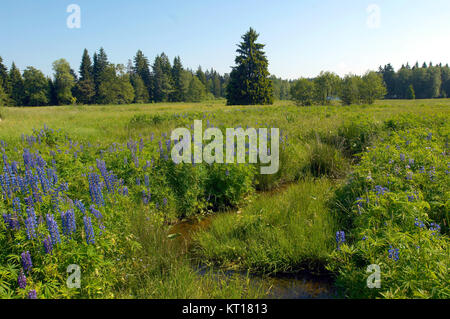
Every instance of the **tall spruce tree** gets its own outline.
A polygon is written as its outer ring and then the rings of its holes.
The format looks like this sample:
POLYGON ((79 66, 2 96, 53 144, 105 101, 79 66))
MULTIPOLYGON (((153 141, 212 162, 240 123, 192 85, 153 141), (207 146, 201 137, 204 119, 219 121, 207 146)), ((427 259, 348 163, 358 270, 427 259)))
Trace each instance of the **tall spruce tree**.
POLYGON ((79 104, 89 104, 93 103, 93 99, 95 94, 94 72, 92 62, 87 49, 84 49, 82 59, 79 70, 80 78, 76 85, 74 90, 74 94, 79 104))
POLYGON ((0 86, 2 86, 3 91, 2 95, 3 103, 4 105, 8 105, 11 104, 10 97, 11 89, 10 85, 8 72, 7 67, 3 64, 3 60, 0 56, 0 86))
POLYGON ((90 56, 87 49, 84 49, 79 71, 80 77, 80 81, 91 79, 93 79, 93 68, 90 56))
POLYGON ((156 102, 164 102, 168 101, 170 95, 173 91, 173 83, 172 78, 170 61, 165 53, 163 53, 156 57, 153 66, 153 100, 156 102))
POLYGON ((232 70, 230 77, 230 81, 227 88, 227 105, 240 105, 273 104, 273 90, 272 83, 269 77, 268 66, 268 61, 263 50, 265 45, 256 42, 259 36, 256 31, 251 28, 246 34, 242 36, 243 41, 238 46, 237 52, 238 54, 235 60, 236 65, 232 70))
POLYGON ((173 102, 180 102, 184 100, 183 83, 182 75, 183 73, 183 67, 181 62, 181 58, 179 56, 174 58, 173 66, 172 68, 173 90, 170 100, 173 102))
MULTIPOLYGON (((143 82, 147 90, 147 96, 148 96, 147 100, 142 102, 143 103, 147 102, 152 96, 153 89, 152 80, 149 61, 147 57, 143 53, 141 50, 138 50, 134 59, 133 72, 138 75, 143 82)), ((139 91, 139 98, 145 98, 145 94, 139 91)), ((135 76, 135 84, 139 82, 135 76)))
POLYGON ((205 87, 207 86, 207 80, 206 75, 203 71, 200 65, 197 70, 195 75, 196 75, 198 79, 202 82, 205 87))
POLYGON ((94 99, 96 103, 100 103, 99 90, 100 85, 104 81, 104 77, 106 77, 107 69, 109 65, 108 59, 106 53, 103 48, 100 48, 99 53, 94 53, 93 60, 93 76, 95 88, 95 95, 94 99))
POLYGON ((24 85, 22 76, 19 69, 16 66, 14 62, 13 61, 9 74, 9 80, 11 87, 11 97, 12 101, 15 106, 22 106, 24 103, 24 85))

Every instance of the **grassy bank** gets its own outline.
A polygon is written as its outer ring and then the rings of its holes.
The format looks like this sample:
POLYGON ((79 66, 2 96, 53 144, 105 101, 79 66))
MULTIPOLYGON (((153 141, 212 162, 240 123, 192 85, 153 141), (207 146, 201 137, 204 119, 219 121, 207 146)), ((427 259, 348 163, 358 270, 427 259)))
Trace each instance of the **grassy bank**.
POLYGON ((327 179, 307 179, 289 187, 281 193, 259 197, 242 210, 232 214, 224 214, 215 218, 207 231, 197 233, 195 237, 195 254, 204 262, 213 266, 218 266, 267 274, 283 272, 297 272, 302 270, 319 271, 324 269, 329 255, 335 247, 333 235, 337 228, 332 217, 329 213, 325 204, 333 192, 333 184, 327 179))

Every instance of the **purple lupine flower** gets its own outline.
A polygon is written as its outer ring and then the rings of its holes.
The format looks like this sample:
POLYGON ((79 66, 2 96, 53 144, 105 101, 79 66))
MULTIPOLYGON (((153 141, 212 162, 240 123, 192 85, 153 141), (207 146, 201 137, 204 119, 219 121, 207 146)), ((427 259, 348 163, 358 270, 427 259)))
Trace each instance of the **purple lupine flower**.
POLYGON ((35 290, 30 290, 28 293, 28 299, 37 299, 37 294, 35 290))
POLYGON ((24 289, 26 288, 27 284, 26 276, 25 275, 22 269, 21 268, 18 278, 18 284, 19 288, 24 289))
POLYGON ((429 229, 432 231, 432 235, 434 236, 439 235, 439 233, 441 229, 440 225, 436 223, 432 222, 429 229))
POLYGON ((35 229, 37 226, 33 218, 29 217, 26 220, 25 218, 25 223, 27 235, 27 238, 30 240, 36 237, 36 234, 35 229))
POLYGON ((75 205, 80 211, 81 212, 84 214, 86 213, 86 208, 84 206, 83 202, 79 200, 75 200, 75 205))
POLYGON ((383 195, 387 192, 388 192, 390 191, 386 188, 379 185, 377 185, 376 187, 375 185, 375 190, 378 196, 379 195, 383 195))
POLYGON ((51 254, 53 249, 52 240, 51 242, 51 238, 49 235, 46 239, 45 238, 43 242, 44 244, 44 249, 46 254, 51 254))
POLYGON ((337 249, 340 250, 340 247, 341 243, 345 242, 346 241, 345 238, 345 232, 343 231, 337 231, 336 233, 336 237, 337 249))
POLYGON ((395 260, 393 261, 398 261, 399 259, 399 249, 395 249, 390 246, 390 248, 388 252, 389 254, 389 258, 395 260))
POLYGON ((103 216, 100 211, 97 210, 94 205, 91 205, 90 207, 90 211, 98 220, 103 219, 103 216))
POLYGON ((76 224, 75 213, 73 209, 71 209, 65 212, 61 213, 62 224, 63 230, 63 234, 69 237, 71 237, 72 234, 76 232, 76 224))
POLYGON ((58 224, 54 218, 53 214, 47 214, 47 226, 50 233, 50 236, 53 247, 61 242, 58 224))
POLYGON ((358 209, 362 208, 363 200, 363 198, 362 197, 358 197, 357 199, 356 197, 357 205, 358 209))
POLYGON ((17 198, 14 198, 12 203, 14 212, 16 212, 18 214, 22 213, 21 212, 21 206, 20 199, 16 197, 17 198))
POLYGON ((415 218, 415 224, 414 224, 416 227, 423 228, 425 227, 424 223, 417 218, 415 218))
POLYGON ((29 252, 30 251, 26 251, 21 254, 21 261, 23 268, 25 271, 26 272, 30 272, 33 266, 32 263, 31 256, 29 252))
POLYGON ((19 219, 17 215, 18 214, 14 214, 9 220, 10 224, 11 225, 9 225, 12 230, 19 230, 20 228, 20 224, 19 219))
POLYGON ((411 181, 413 178, 413 172, 407 172, 406 176, 406 180, 407 180, 411 181))
POLYGON ((87 244, 94 244, 95 242, 95 237, 93 227, 91 222, 91 218, 87 216, 83 216, 85 231, 86 236, 86 240, 87 244))

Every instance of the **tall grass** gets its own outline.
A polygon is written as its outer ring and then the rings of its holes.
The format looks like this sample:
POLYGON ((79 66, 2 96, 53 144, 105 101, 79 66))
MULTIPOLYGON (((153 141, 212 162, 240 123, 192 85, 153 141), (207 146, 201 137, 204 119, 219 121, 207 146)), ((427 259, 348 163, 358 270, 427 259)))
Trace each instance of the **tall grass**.
POLYGON ((334 247, 333 233, 335 232, 336 226, 327 209, 326 202, 333 190, 333 185, 328 179, 306 179, 297 184, 290 187, 283 193, 269 196, 262 196, 239 213, 232 213, 220 215, 215 218, 207 231, 198 233, 194 236, 195 240, 194 253, 198 258, 208 264, 233 269, 248 269, 254 272, 264 273, 295 272, 304 269, 320 271, 323 267, 329 253, 334 247))
POLYGON ((241 276, 218 276, 214 273, 200 274, 193 266, 188 256, 184 254, 184 250, 179 246, 180 242, 170 238, 169 233, 169 228, 148 217, 143 211, 138 211, 131 214, 130 219, 130 234, 140 245, 131 258, 131 262, 126 270, 126 278, 116 288, 116 298, 130 298, 185 299, 226 298, 224 299, 263 298, 268 293, 262 284, 251 284, 241 276))

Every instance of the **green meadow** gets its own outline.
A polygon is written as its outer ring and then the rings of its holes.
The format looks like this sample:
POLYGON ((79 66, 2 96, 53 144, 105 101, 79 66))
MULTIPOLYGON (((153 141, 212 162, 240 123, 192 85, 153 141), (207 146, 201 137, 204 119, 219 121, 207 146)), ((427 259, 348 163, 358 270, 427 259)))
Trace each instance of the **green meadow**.
POLYGON ((257 279, 306 273, 327 276, 340 298, 450 298, 449 253, 450 164, 448 143, 449 132, 450 99, 434 100, 381 100, 372 105, 297 106, 292 101, 277 101, 271 106, 226 106, 224 100, 196 103, 164 103, 121 105, 0 108, 0 133, 3 173, 1 180, 0 225, 0 298, 25 298, 30 290, 35 290, 39 298, 263 298, 271 296, 272 285, 257 279), (202 120, 204 127, 275 127, 281 130, 279 171, 273 175, 259 175, 259 164, 174 164, 170 159, 170 133, 177 127, 190 128, 195 120, 202 120), (81 267, 81 288, 67 288, 67 267, 73 263, 81 267), (373 288, 368 287, 368 265, 379 265, 380 286, 373 288), (33 265, 22 272, 21 255, 29 252, 33 265), (26 276, 26 289, 20 288, 18 280, 26 276), (182 231, 176 229, 182 223, 194 225, 182 231))

